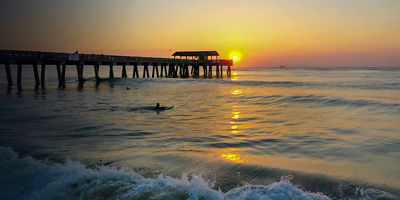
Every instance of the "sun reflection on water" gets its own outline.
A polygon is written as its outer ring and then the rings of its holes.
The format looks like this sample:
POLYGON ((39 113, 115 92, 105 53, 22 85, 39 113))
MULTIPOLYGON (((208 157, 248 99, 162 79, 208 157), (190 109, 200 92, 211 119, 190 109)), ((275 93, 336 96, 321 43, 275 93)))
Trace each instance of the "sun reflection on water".
POLYGON ((234 119, 239 119, 240 113, 241 112, 231 112, 235 115, 231 118, 234 119))
POLYGON ((231 80, 233 81, 237 81, 238 79, 238 72, 232 72, 231 80))
MULTIPOLYGON (((239 126, 240 122, 239 121, 241 112, 239 112, 240 105, 233 105, 231 106, 232 110, 232 116, 230 122, 229 120, 230 126, 230 130, 231 134, 240 134, 241 130, 240 131, 239 126)), ((247 160, 243 159, 240 154, 235 150, 237 149, 231 149, 226 152, 226 151, 221 154, 221 158, 225 161, 232 163, 237 164, 247 163, 247 160)), ((236 89, 231 92, 232 95, 239 95, 243 93, 243 91, 239 89, 236 89)), ((236 71, 235 73, 234 71, 233 76, 237 75, 236 71)))
POLYGON ((240 117, 240 112, 233 111, 232 114, 234 115, 230 118, 232 118, 232 121, 230 121, 231 126, 232 124, 231 129, 231 133, 234 134, 239 134, 239 130, 238 129, 239 127, 237 122, 236 122, 240 117))
POLYGON ((237 164, 246 163, 247 161, 241 158, 240 154, 236 153, 223 153, 220 157, 226 161, 237 164))
MULTIPOLYGON (((232 108, 232 114, 233 114, 229 123, 231 124, 231 129, 230 127, 231 134, 238 134, 242 131, 239 130, 239 125, 238 121, 240 118, 239 106, 235 105, 233 105, 232 108)), ((239 95, 243 93, 243 91, 239 89, 236 89, 231 92, 232 95, 239 95)))
POLYGON ((242 94, 242 90, 235 90, 233 91, 232 92, 233 95, 238 95, 242 94))

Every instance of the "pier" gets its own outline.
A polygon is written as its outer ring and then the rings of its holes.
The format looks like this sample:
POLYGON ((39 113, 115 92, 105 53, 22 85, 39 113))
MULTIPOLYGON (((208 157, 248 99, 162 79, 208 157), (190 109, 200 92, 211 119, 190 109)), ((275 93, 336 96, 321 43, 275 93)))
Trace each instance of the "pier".
POLYGON ((7 78, 8 88, 12 87, 13 83, 11 71, 10 67, 17 67, 17 85, 18 89, 22 89, 22 65, 32 65, 32 70, 35 80, 35 87, 45 87, 45 71, 47 66, 55 66, 57 71, 58 79, 58 87, 65 87, 65 72, 67 68, 76 67, 76 73, 79 84, 83 84, 85 80, 84 75, 84 67, 93 67, 96 81, 100 81, 105 78, 99 77, 99 70, 100 66, 109 66, 109 79, 114 78, 114 66, 122 66, 122 78, 139 78, 141 73, 143 78, 184 78, 213 77, 213 70, 216 77, 222 77, 224 73, 224 67, 226 67, 226 75, 230 77, 233 64, 233 60, 218 59, 219 55, 217 51, 194 51, 176 52, 171 55, 175 58, 164 58, 112 55, 94 54, 66 53, 50 52, 30 51, 0 50, 0 64, 4 64, 7 78), (126 68, 128 66, 134 66, 131 75, 128 75, 126 68), (143 66, 143 70, 140 74, 138 66, 143 66), (152 71, 150 76, 150 71, 149 66, 152 71), (39 65, 40 67, 40 76, 39 73, 39 65))

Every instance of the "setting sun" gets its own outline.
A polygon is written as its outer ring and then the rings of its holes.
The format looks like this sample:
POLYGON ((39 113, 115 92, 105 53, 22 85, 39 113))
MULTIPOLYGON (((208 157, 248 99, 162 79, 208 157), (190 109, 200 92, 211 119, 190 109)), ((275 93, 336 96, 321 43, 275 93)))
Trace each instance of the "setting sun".
POLYGON ((236 51, 234 51, 229 54, 229 59, 231 59, 235 62, 239 62, 240 61, 242 56, 240 52, 236 51))

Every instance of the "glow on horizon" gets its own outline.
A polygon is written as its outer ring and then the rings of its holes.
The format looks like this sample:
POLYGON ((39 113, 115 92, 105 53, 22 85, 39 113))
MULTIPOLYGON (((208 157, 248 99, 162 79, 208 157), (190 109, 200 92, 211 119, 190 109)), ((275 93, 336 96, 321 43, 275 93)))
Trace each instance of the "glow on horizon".
POLYGON ((236 64, 240 62, 242 58, 241 53, 237 51, 233 51, 229 53, 229 59, 234 60, 232 61, 236 64))
POLYGON ((243 59, 235 64, 241 66, 332 66, 400 66, 400 11, 400 1, 394 0, 375 1, 371 0, 343 0, 331 1, 309 0, 297 1, 287 0, 277 1, 255 0, 244 1, 230 0, 211 1, 185 0, 173 0, 169 1, 159 0, 118 0, 114 1, 100 0, 81 1, 77 0, 53 1, 49 0, 23 1, 4 0, 0 2, 0 49, 18 49, 73 52, 77 50, 88 53, 95 53, 170 57, 173 51, 182 50, 216 50, 221 54, 221 58, 230 58, 230 53, 234 51, 240 52, 243 59))

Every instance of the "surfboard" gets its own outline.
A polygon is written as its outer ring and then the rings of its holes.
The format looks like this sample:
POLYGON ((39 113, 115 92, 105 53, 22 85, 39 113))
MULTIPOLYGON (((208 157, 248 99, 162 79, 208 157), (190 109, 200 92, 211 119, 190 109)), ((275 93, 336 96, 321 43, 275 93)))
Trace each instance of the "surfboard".
POLYGON ((154 109, 159 111, 162 110, 169 110, 174 108, 174 106, 171 106, 167 107, 161 107, 158 109, 154 109))

